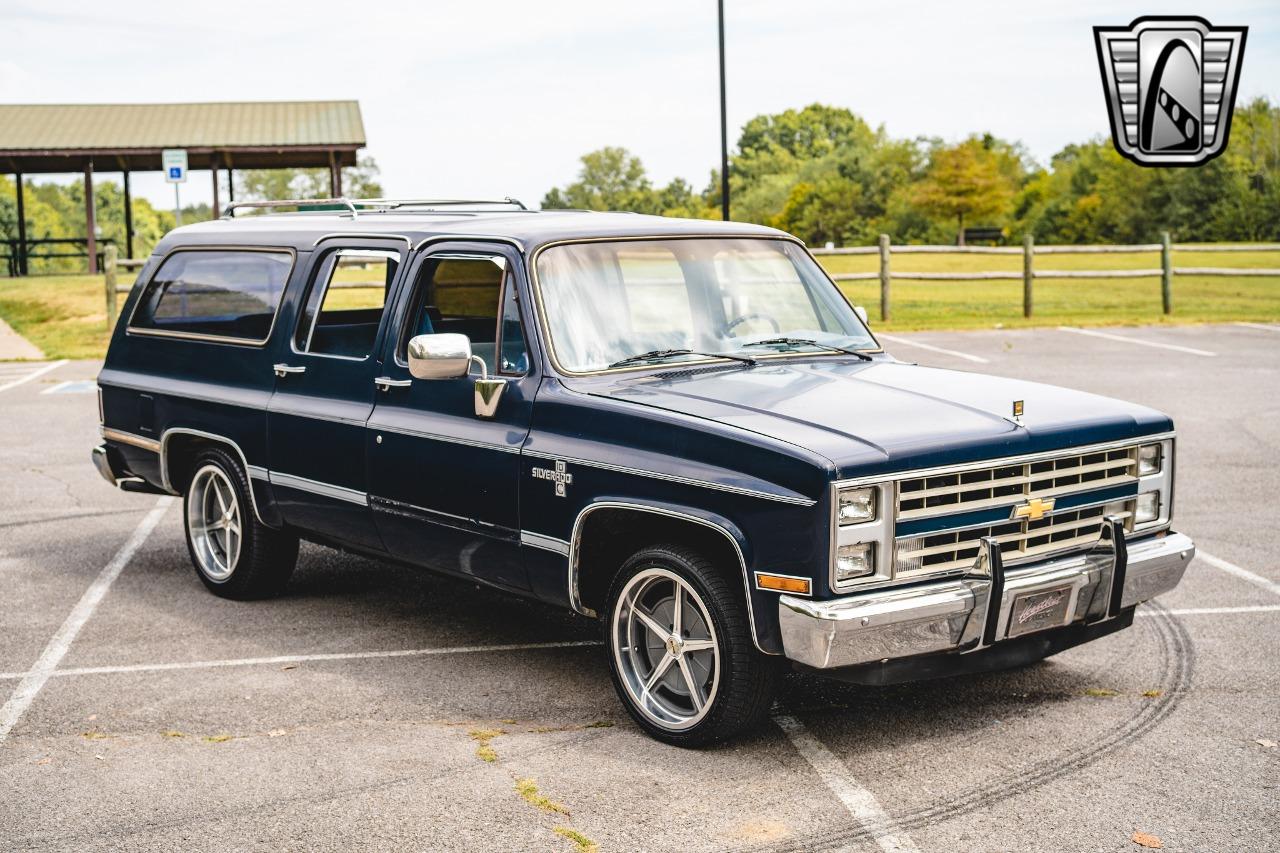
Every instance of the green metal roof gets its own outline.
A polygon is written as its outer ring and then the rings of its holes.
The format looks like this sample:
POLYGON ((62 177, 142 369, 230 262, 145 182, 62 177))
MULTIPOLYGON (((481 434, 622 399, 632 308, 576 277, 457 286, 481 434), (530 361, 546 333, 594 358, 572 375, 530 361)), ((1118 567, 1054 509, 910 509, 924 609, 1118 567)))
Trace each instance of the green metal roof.
POLYGON ((0 151, 8 152, 85 150, 323 146, 365 146, 365 133, 357 101, 297 101, 148 104, 0 105, 0 151))

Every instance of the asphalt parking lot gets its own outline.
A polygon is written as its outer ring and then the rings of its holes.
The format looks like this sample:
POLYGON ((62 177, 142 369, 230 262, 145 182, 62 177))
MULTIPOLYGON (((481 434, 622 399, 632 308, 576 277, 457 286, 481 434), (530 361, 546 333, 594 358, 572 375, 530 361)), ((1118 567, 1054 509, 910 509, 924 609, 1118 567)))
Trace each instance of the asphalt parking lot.
POLYGON ((792 674, 772 724, 745 740, 695 753, 661 745, 640 734, 614 697, 594 622, 455 581, 306 545, 286 597, 246 605, 206 594, 189 565, 176 502, 111 490, 88 464, 97 426, 92 363, 0 364, 0 773, 0 849, 369 849, 606 851, 769 850, 1136 850, 1134 832, 1156 835, 1168 850, 1272 850, 1280 847, 1280 532, 1272 506, 1280 472, 1280 325, 1229 324, 1186 327, 901 334, 884 341, 899 359, 1046 381, 1146 403, 1172 413, 1179 429, 1176 525, 1203 549, 1177 591, 1142 609, 1133 628, 1018 671, 888 688, 859 688, 792 674))

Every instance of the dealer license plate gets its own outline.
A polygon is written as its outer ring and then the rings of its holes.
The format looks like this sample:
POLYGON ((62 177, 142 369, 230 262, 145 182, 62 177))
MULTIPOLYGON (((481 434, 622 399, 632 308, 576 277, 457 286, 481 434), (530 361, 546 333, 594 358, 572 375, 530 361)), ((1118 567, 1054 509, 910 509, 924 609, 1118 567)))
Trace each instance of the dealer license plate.
POLYGON ((1023 595, 1014 599, 1007 636, 1012 637, 1066 624, 1069 616, 1068 611, 1071 601, 1072 585, 1068 585, 1052 589, 1023 595))

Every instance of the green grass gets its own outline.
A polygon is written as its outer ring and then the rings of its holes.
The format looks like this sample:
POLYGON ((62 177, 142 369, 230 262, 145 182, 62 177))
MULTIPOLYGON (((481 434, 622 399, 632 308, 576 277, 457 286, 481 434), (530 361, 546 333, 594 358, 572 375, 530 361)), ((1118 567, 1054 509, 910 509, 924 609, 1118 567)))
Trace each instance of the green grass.
MULTIPOLYGON (((891 321, 885 324, 879 314, 879 282, 843 282, 840 286, 853 302, 866 308, 875 327, 887 331, 906 330, 1046 326, 1065 324, 1102 325, 1164 324, 1241 321, 1280 322, 1280 278, 1175 276, 1173 286, 1174 313, 1167 317, 1161 313, 1160 278, 1037 280, 1034 285, 1035 313, 1031 319, 1023 319, 1021 281, 892 281, 891 321)), ((51 358, 102 358, 108 338, 102 276, 70 275, 0 280, 0 316, 51 358)), ((958 255, 919 254, 893 256, 892 270, 931 272, 1021 271, 1021 255, 958 255)), ((1159 252, 1137 254, 1037 255, 1036 269, 1130 269, 1159 267, 1159 252)), ((1280 268, 1280 252, 1217 253, 1174 251, 1173 265, 1200 267, 1280 268)), ((879 263, 874 255, 858 256, 823 256, 819 259, 830 272, 876 272, 879 263)), ((377 290, 353 288, 334 291, 334 307, 354 307, 367 303, 377 290)))
MULTIPOLYGON (((1173 282, 1173 315, 1162 314, 1160 278, 1116 279, 1037 279, 1034 283, 1034 314, 1030 320, 1022 317, 1022 282, 1018 280, 986 281, 891 281, 891 322, 882 322, 878 281, 840 282, 841 288, 854 303, 865 307, 875 327, 888 331, 905 330, 1049 326, 1064 324, 1107 325, 1160 324, 1280 320, 1280 278, 1176 276, 1173 282)), ((937 272, 1022 271, 1021 255, 906 254, 891 257, 893 272, 937 272)), ((1067 255, 1036 255, 1037 270, 1159 269, 1159 252, 1133 254, 1067 255)), ((1280 268, 1280 252, 1219 253, 1174 251, 1173 266, 1192 267, 1280 268)), ((819 256, 820 263, 831 273, 878 271, 878 258, 873 255, 855 256, 819 256)))
POLYGON ((104 279, 100 276, 69 275, 65 276, 43 276, 0 280, 0 317, 39 348, 51 359, 70 358, 102 358, 109 338, 109 331, 106 324, 104 279))

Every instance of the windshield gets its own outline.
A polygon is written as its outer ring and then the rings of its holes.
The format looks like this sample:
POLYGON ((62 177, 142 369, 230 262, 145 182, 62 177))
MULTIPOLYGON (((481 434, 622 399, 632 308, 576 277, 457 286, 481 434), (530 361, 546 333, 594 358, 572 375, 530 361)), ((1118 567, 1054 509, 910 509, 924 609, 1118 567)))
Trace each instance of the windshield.
POLYGON ((705 238, 569 244, 551 247, 539 254, 536 273, 557 363, 568 372, 592 372, 627 363, 703 359, 721 353, 757 356, 783 352, 829 353, 825 346, 854 350, 875 350, 879 347, 847 302, 802 248, 783 240, 705 238))

